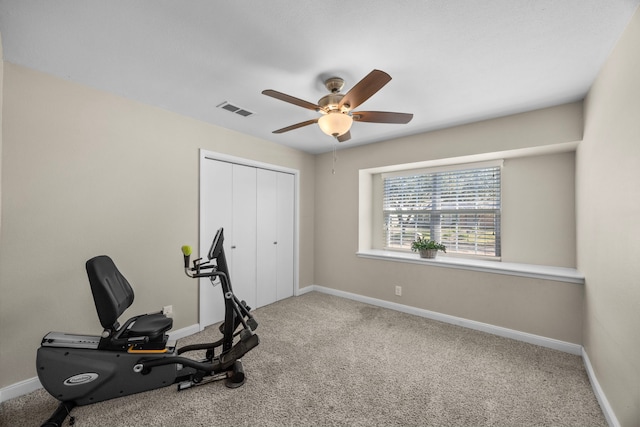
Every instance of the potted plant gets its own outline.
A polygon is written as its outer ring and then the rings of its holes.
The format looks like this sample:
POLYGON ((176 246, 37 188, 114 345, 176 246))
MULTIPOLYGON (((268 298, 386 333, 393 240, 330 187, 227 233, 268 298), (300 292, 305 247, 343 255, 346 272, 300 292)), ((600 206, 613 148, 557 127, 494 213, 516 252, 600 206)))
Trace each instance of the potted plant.
POLYGON ((421 258, 425 258, 432 259, 436 257, 437 251, 442 251, 446 254, 446 247, 441 243, 418 236, 415 241, 412 242, 411 249, 415 252, 419 252, 421 258))

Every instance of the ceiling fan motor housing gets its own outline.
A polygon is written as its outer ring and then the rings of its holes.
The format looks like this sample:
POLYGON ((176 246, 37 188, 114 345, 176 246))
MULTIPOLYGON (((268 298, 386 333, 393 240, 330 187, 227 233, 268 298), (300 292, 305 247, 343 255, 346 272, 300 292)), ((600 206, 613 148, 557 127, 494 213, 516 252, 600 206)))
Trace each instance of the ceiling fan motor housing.
POLYGON ((333 111, 348 112, 348 106, 339 107, 340 102, 345 95, 337 93, 333 93, 324 96, 318 101, 318 105, 321 107, 322 111, 326 112, 333 111))

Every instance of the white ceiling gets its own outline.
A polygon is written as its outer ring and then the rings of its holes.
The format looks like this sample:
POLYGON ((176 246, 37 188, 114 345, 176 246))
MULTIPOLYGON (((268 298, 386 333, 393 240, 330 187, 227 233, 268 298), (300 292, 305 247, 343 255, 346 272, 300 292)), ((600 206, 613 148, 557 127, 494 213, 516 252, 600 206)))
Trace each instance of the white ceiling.
POLYGON ((357 109, 414 113, 410 124, 353 123, 352 139, 338 148, 359 145, 583 99, 638 5, 640 0, 413 0, 393 1, 371 0, 310 1, 292 0, 249 1, 171 0, 0 0, 0 26, 5 60, 208 122, 312 153, 331 151, 335 141, 313 125, 282 134, 272 134, 273 130, 318 117, 317 113, 260 94, 263 89, 273 89, 315 103, 327 93, 321 80, 334 75, 346 79, 344 93, 373 69, 385 70, 394 79, 357 109), (215 107, 225 101, 256 113, 248 119, 215 107))

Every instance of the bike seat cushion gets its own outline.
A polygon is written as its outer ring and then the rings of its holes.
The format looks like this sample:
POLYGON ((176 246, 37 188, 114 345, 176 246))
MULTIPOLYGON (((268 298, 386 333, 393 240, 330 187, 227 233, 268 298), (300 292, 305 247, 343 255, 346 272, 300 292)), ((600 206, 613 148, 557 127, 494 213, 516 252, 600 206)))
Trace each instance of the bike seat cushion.
POLYGON ((173 323, 173 319, 167 317, 163 314, 158 313, 154 314, 145 315, 138 317, 129 329, 127 334, 129 337, 148 336, 152 339, 161 335, 172 328, 173 323))

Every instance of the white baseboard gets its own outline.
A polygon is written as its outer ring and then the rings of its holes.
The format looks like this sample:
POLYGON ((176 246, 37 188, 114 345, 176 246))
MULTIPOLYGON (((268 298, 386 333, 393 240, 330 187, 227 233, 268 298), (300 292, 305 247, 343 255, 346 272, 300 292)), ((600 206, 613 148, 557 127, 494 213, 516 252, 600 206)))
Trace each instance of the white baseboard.
MULTIPOLYGON (((41 384, 37 376, 8 386, 0 389, 0 403, 29 393, 42 388, 41 384)), ((199 324, 195 324, 193 325, 170 332, 169 335, 171 340, 178 340, 199 332, 199 324)))
POLYGON ((306 287, 297 289, 295 296, 299 296, 303 295, 312 291, 318 290, 318 286, 316 285, 308 285, 310 286, 306 286, 306 287))
POLYGON ((34 376, 34 378, 27 379, 0 389, 0 403, 32 392, 41 388, 42 386, 38 378, 34 376))
POLYGON ((305 292, 316 291, 365 303, 431 319, 488 333, 553 349, 576 355, 582 355, 582 347, 581 345, 558 340, 528 333, 493 325, 436 312, 378 299, 329 288, 317 285, 311 285, 300 290, 305 292))
POLYGON ((592 388, 601 408, 609 426, 610 427, 620 427, 620 424, 601 387, 596 377, 586 350, 583 347, 582 352, 582 356, 592 388))
POLYGON ((173 331, 169 331, 169 339, 174 340, 178 340, 194 334, 200 332, 200 324, 195 324, 190 326, 173 331))

